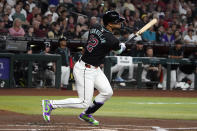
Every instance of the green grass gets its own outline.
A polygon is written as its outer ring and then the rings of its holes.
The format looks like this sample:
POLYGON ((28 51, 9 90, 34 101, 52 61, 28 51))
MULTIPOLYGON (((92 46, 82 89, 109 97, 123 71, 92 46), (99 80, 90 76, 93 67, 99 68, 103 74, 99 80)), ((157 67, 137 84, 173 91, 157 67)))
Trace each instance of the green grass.
MULTIPOLYGON (((197 120, 197 98, 179 98, 159 97, 113 97, 109 100, 105 104, 95 115, 100 116, 113 116, 130 117, 149 118, 172 119, 184 119, 197 120)), ((44 99, 61 99, 70 98, 67 96, 65 97, 63 96, 12 96, 0 96, 0 110, 6 110, 27 114, 40 114, 42 113, 41 104, 41 100, 44 99)), ((83 109, 71 109, 66 108, 62 109, 57 109, 53 111, 53 114, 60 115, 78 115, 81 111, 82 113, 83 109)))

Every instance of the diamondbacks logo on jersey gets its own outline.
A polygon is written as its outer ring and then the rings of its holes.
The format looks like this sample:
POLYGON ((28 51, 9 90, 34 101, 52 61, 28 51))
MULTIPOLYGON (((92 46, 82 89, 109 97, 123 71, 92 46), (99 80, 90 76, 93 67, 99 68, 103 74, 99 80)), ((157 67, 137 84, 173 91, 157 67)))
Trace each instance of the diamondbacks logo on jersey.
POLYGON ((105 43, 106 41, 103 36, 103 32, 102 34, 103 30, 101 31, 98 29, 94 28, 92 29, 91 29, 89 33, 90 33, 89 36, 90 34, 88 42, 87 47, 88 52, 92 52, 92 51, 94 48, 95 47, 100 43, 98 42, 105 43))

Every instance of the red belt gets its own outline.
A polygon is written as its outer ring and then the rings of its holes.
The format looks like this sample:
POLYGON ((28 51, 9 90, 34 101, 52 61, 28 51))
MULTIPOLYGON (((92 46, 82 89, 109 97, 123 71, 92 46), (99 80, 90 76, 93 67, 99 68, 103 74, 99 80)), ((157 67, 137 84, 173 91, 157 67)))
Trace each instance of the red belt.
POLYGON ((86 68, 96 68, 94 69, 98 68, 98 66, 94 66, 86 63, 84 62, 80 59, 79 58, 79 62, 85 65, 86 68))
POLYGON ((95 67, 93 68, 98 68, 98 66, 94 66, 87 64, 85 64, 85 67, 88 68, 95 67))

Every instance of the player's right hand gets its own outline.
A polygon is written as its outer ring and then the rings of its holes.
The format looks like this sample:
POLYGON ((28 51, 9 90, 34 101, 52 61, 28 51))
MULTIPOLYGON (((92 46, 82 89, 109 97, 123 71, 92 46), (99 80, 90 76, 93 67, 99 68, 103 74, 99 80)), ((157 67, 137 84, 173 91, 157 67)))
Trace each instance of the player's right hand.
POLYGON ((124 51, 126 48, 125 43, 120 43, 121 49, 124 51))

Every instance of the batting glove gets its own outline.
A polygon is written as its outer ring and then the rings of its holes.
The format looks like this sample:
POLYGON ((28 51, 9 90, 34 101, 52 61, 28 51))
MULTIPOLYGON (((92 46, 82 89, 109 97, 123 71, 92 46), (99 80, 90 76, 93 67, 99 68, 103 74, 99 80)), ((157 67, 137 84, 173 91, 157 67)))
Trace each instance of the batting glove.
POLYGON ((120 43, 120 45, 123 52, 126 48, 125 43, 120 43))

